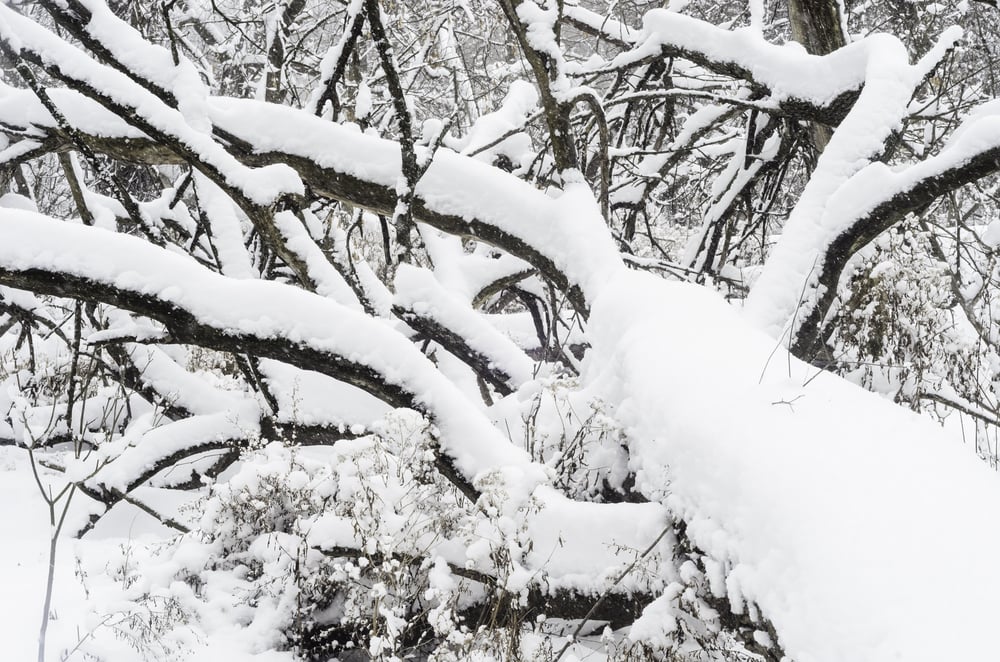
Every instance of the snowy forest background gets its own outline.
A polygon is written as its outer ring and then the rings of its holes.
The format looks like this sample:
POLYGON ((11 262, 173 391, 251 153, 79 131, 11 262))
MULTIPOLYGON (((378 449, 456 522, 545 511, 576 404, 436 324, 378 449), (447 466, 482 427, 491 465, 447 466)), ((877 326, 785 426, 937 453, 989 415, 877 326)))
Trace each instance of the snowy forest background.
POLYGON ((1000 11, 992 1, 860 0, 169 0, 5 0, 0 6, 0 548, 0 641, 7 660, 427 660, 596 661, 691 660, 844 661, 990 659, 999 615, 1000 305, 1000 181, 1000 11))

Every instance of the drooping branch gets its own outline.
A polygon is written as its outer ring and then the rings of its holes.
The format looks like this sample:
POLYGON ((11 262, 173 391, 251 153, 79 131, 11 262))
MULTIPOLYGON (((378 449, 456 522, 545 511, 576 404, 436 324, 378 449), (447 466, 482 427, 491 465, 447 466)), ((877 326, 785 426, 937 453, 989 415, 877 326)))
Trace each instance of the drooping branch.
MULTIPOLYGON (((335 153, 321 150, 292 152, 275 142, 261 142, 265 134, 254 133, 255 126, 235 124, 224 131, 235 139, 230 151, 243 165, 256 167, 280 164, 291 167, 314 194, 341 201, 385 215, 391 215, 396 207, 395 175, 379 176, 386 166, 376 169, 343 167, 335 153)), ((488 207, 478 210, 466 207, 459 214, 452 204, 457 195, 448 196, 436 185, 429 185, 424 178, 413 197, 411 210, 414 218, 446 233, 476 239, 519 257, 535 267, 557 288, 564 292, 574 309, 586 315, 588 306, 579 283, 571 281, 555 248, 519 235, 493 217, 498 210, 488 207)), ((335 146, 347 139, 356 144, 350 159, 362 166, 361 155, 376 155, 386 160, 399 159, 399 147, 389 141, 348 133, 340 126, 314 118, 304 111, 278 106, 262 106, 256 102, 225 99, 227 109, 216 117, 215 125, 226 127, 225 118, 240 116, 245 118, 249 112, 266 110, 274 119, 268 123, 277 131, 282 127, 305 127, 317 140, 335 146)), ((86 142, 93 150, 125 161, 156 165, 198 163, 197 155, 180 151, 165 142, 134 136, 123 123, 117 136, 105 128, 104 136, 84 132, 86 142)), ((448 187, 465 196, 470 196, 484 185, 487 173, 484 165, 441 148, 426 171, 432 178, 439 169, 447 173, 448 187)), ((499 178, 518 188, 518 194, 504 202, 518 207, 507 216, 542 216, 541 210, 552 204, 549 198, 508 174, 489 169, 489 179, 499 178)), ((45 139, 55 152, 72 149, 70 141, 57 142, 61 135, 50 119, 40 116, 37 121, 38 128, 51 132, 45 139)), ((273 227, 273 217, 267 215, 268 226, 273 227)))
MULTIPOLYGON (((925 176, 911 177, 895 187, 891 175, 887 178, 886 197, 871 204, 848 224, 825 249, 818 262, 814 279, 818 291, 815 301, 806 311, 794 330, 789 346, 795 355, 805 359, 811 359, 821 352, 828 330, 826 323, 837 299, 840 279, 850 259, 873 240, 912 213, 917 212, 938 198, 965 185, 1000 171, 1000 145, 973 152, 968 158, 961 158, 949 165, 938 167, 933 158, 911 169, 929 171, 925 176)), ((950 161, 946 152, 939 159, 950 161)))
POLYGON ((581 7, 567 7, 566 20, 576 28, 588 34, 598 35, 624 49, 605 69, 611 71, 634 68, 658 60, 680 59, 688 61, 716 74, 748 83, 757 95, 773 102, 768 112, 779 116, 837 126, 854 104, 864 83, 864 71, 851 55, 838 54, 826 62, 819 56, 808 58, 793 56, 780 46, 766 42, 760 37, 750 38, 748 34, 726 29, 689 16, 663 9, 652 9, 643 17, 643 30, 629 30, 618 22, 581 7), (816 81, 823 81, 826 89, 820 98, 816 93, 816 81), (835 80, 829 76, 830 70, 839 71, 835 80), (774 66, 777 62, 791 66, 774 66))
POLYGON ((474 499, 479 495, 470 478, 485 468, 527 462, 527 455, 509 445, 486 418, 469 417, 464 398, 405 337, 374 319, 294 287, 270 282, 234 280, 212 273, 190 260, 176 256, 134 238, 85 227, 68 225, 25 212, 7 216, 0 225, 0 234, 7 249, 0 257, 0 280, 2 284, 39 293, 113 305, 161 322, 174 342, 274 359, 303 369, 317 371, 364 390, 392 406, 412 408, 429 416, 444 431, 441 462, 454 467, 450 476, 460 490, 474 499), (129 256, 130 267, 95 264, 87 261, 85 247, 95 240, 105 249, 129 256), (451 442, 472 435, 483 447, 479 456, 462 455, 462 462, 455 462, 451 442), (35 240, 49 244, 56 236, 65 249, 59 260, 49 260, 31 247, 35 240), (376 355, 363 350, 377 340, 381 343, 376 355), (461 417, 448 414, 454 410, 463 412, 461 417), (123 274, 142 273, 138 279, 123 274))
MULTIPOLYGON (((434 416, 432 411, 420 403, 417 394, 389 381, 369 366, 352 361, 344 357, 298 343, 278 340, 252 333, 234 333, 224 328, 217 328, 200 321, 187 310, 159 298, 70 274, 38 269, 12 270, 0 266, 0 283, 40 293, 114 305, 160 321, 170 330, 172 341, 229 352, 247 352, 285 362, 300 368, 318 371, 362 389, 395 407, 409 407, 434 416)), ((459 470, 448 471, 448 476, 462 492, 475 501, 480 493, 459 470)), ((183 457, 220 447, 218 442, 212 442, 202 447, 189 447, 183 450, 183 457)), ((144 482, 161 469, 153 467, 152 473, 143 474, 137 484, 144 482)), ((164 460, 164 467, 174 463, 177 459, 172 456, 164 460)), ((445 456, 441 461, 449 467, 453 462, 445 456)))
POLYGON ((393 311, 397 316, 425 338, 436 342, 471 367, 476 375, 491 385, 503 396, 510 395, 517 388, 513 378, 497 366, 486 356, 469 345, 468 341, 459 334, 433 319, 419 314, 412 310, 399 306, 394 306, 393 311))
MULTIPOLYGON (((547 125, 556 169, 561 173, 578 167, 575 138, 569 116, 573 105, 558 97, 557 81, 562 74, 559 70, 560 63, 554 58, 552 53, 539 46, 532 38, 529 27, 520 11, 525 4, 522 0, 501 0, 500 4, 508 23, 515 35, 535 78, 547 125)), ((558 31, 558 25, 554 25, 551 30, 558 31)))
POLYGON ((341 108, 341 103, 337 88, 343 76, 356 44, 362 33, 365 21, 365 13, 362 6, 363 0, 356 0, 348 5, 347 16, 348 21, 340 41, 329 51, 324 59, 324 65, 329 66, 328 59, 333 65, 320 83, 321 90, 313 108, 315 115, 321 115, 327 102, 331 103, 331 115, 333 120, 337 121, 341 108))

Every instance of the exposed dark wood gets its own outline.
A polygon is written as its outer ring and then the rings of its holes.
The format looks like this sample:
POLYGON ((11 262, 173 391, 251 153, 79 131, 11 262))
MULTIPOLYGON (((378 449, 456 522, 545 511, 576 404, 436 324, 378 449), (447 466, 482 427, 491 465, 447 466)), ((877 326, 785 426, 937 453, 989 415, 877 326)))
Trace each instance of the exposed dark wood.
POLYGON ((836 301, 839 281, 850 258, 881 234, 902 220, 910 213, 918 211, 936 199, 967 184, 1000 170, 1000 147, 981 152, 965 162, 946 169, 939 173, 918 180, 884 200, 856 219, 834 239, 824 253, 822 261, 817 267, 816 283, 819 290, 811 307, 802 318, 795 329, 790 348, 795 355, 808 361, 822 354, 827 330, 825 322, 836 301))

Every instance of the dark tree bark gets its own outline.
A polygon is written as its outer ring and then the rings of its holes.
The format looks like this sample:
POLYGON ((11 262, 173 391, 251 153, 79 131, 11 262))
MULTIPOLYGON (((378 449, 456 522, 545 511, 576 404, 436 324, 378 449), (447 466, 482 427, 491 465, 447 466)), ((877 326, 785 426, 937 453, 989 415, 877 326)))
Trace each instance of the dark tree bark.
MULTIPOLYGON (((825 55, 842 47, 847 44, 840 9, 840 3, 836 0, 789 0, 788 13, 792 39, 803 45, 810 54, 825 55)), ((823 152, 832 135, 832 130, 823 124, 813 123, 810 132, 817 151, 823 152)))
POLYGON ((853 221, 828 247, 818 268, 817 282, 822 292, 798 326, 790 344, 791 352, 804 360, 810 360, 822 355, 829 330, 826 321, 836 302, 839 281, 851 257, 880 235, 904 219, 907 215, 924 209, 935 200, 963 186, 996 172, 1000 167, 1000 149, 996 148, 982 151, 966 161, 919 180, 896 193, 853 221))
POLYGON ((835 0, 789 0, 788 14, 792 38, 803 45, 810 54, 825 55, 846 45, 846 38, 844 33, 839 3, 835 0))

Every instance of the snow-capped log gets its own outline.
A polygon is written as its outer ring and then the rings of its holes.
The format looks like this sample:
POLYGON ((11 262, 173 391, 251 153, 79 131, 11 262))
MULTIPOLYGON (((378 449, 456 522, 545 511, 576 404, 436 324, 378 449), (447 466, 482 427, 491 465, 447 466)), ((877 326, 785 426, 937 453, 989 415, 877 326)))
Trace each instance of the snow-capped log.
MULTIPOLYGON (((600 557, 575 560, 561 567, 568 579, 560 580, 560 572, 544 574, 549 585, 580 591, 579 601, 595 590, 589 583, 628 555, 625 550, 645 547, 668 519, 659 504, 622 504, 633 522, 641 523, 631 540, 615 527, 571 530, 550 525, 578 511, 584 522, 614 517, 614 506, 571 501, 546 487, 546 471, 509 443, 433 366, 405 337, 375 320, 303 290, 271 282, 230 279, 208 271, 189 258, 172 254, 139 239, 82 226, 69 225, 27 212, 0 211, 0 283, 40 293, 107 303, 157 320, 169 330, 171 341, 270 358, 328 375, 361 388, 392 405, 425 411, 439 429, 440 452, 436 467, 474 502, 482 496, 482 480, 504 493, 503 509, 513 514, 530 498, 538 510, 528 517, 532 528, 538 527, 537 548, 553 550, 538 561, 547 564, 562 546, 606 551, 600 557), (588 570, 573 568, 582 561, 588 570)), ((107 489, 100 499, 109 505, 160 470, 163 461, 230 447, 257 419, 241 422, 230 407, 217 414, 195 416, 147 431, 100 476, 107 489)), ((639 586, 628 581, 619 590, 632 593, 639 586)), ((634 598, 640 604, 650 599, 641 593, 634 598)), ((215 408, 201 397, 202 407, 215 408)), ((151 380, 163 369, 154 367, 151 380)))
MULTIPOLYGON (((499 433, 404 335, 378 320, 298 288, 269 281, 233 279, 211 272, 187 257, 171 253, 136 238, 49 219, 33 213, 0 210, 0 283, 32 292, 110 304, 156 320, 165 326, 169 341, 274 359, 303 369, 320 372, 364 390, 392 406, 412 408, 426 413, 440 430, 439 469, 473 502, 482 495, 478 482, 501 470, 510 502, 504 507, 515 509, 547 480, 545 470, 499 433)), ((552 493, 555 504, 565 499, 552 493)), ((662 514, 652 503, 651 512, 662 514)))

